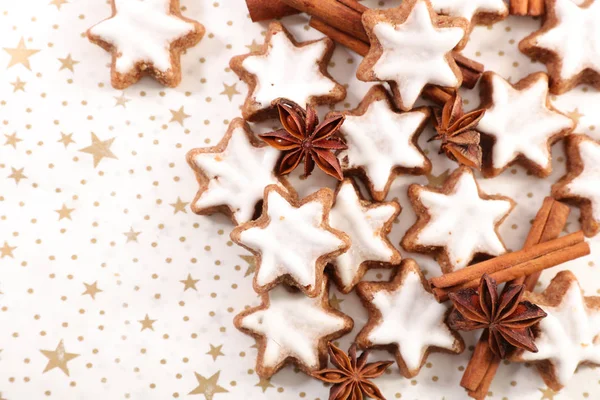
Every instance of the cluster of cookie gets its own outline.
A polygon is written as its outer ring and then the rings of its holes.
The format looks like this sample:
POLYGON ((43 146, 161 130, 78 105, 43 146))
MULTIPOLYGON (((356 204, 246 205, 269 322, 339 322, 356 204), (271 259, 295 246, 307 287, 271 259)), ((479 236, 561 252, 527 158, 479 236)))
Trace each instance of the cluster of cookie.
MULTIPOLYGON (((464 47, 474 24, 491 24, 509 14, 502 0, 405 0, 397 9, 371 10, 357 3, 352 6, 363 15, 357 35, 368 39, 368 50, 356 73, 360 80, 388 83, 391 93, 382 85, 373 86, 355 110, 330 113, 321 125, 313 107, 320 104, 333 104, 343 99, 347 91, 328 74, 327 65, 335 45, 330 38, 298 43, 280 23, 271 23, 262 49, 231 59, 230 66, 250 87, 240 118, 234 119, 218 145, 189 151, 188 160, 201 186, 191 208, 204 216, 218 211, 228 215, 236 226, 230 237, 257 257, 253 289, 262 296, 262 305, 243 312, 235 318, 236 327, 257 338, 259 351, 256 370, 261 377, 270 377, 290 361, 311 375, 327 364, 327 343, 351 331, 354 321, 329 305, 327 268, 330 264, 331 278, 344 294, 355 289, 371 316, 355 340, 361 348, 380 347, 394 351, 402 375, 416 376, 431 350, 459 353, 465 348, 462 339, 448 324, 448 306, 438 303, 415 261, 402 259, 387 237, 401 209, 397 201, 384 201, 397 174, 421 175, 431 172, 431 163, 416 142, 432 114, 428 107, 414 108, 415 102, 431 84, 455 93, 464 77, 453 55, 464 47), (303 162, 306 176, 316 165, 341 181, 335 192, 324 188, 301 200, 284 175, 303 162), (275 117, 279 111, 283 129, 257 138, 248 123, 275 117), (369 267, 394 267, 390 282, 360 282, 369 267), (366 186, 373 200, 362 198, 354 177, 366 186)), ((551 174, 551 145, 564 138, 567 146, 568 174, 552 188, 552 196, 581 205, 583 230, 589 237, 600 232, 600 143, 585 136, 572 134, 576 122, 551 106, 549 93, 559 94, 583 82, 600 88, 600 1, 578 6, 570 0, 547 0, 543 28, 521 41, 521 51, 547 63, 548 73, 535 73, 512 85, 494 72, 485 72, 481 84, 481 112, 464 115, 460 99, 453 95, 451 103, 436 114, 436 126, 449 154, 464 165, 483 156, 483 177, 496 176, 517 162, 541 178, 551 174)), ((510 198, 481 192, 470 167, 462 166, 452 173, 441 188, 411 185, 407 192, 418 219, 400 242, 406 251, 434 254, 445 274, 467 267, 476 255, 497 256, 507 251, 496 229, 516 205, 510 198)), ((88 30, 89 39, 113 53, 112 85, 122 89, 148 73, 169 87, 177 84, 180 78, 179 53, 199 41, 204 31, 199 23, 181 17, 178 0, 112 1, 113 16, 88 30), (140 30, 148 35, 144 47, 135 41, 140 30)), ((535 339, 528 330, 519 333, 526 347, 539 352, 520 352, 516 361, 540 361, 542 377, 553 389, 564 386, 579 364, 600 362, 600 346, 594 342, 600 331, 600 298, 584 298, 574 275, 562 272, 542 295, 523 295, 545 311, 532 311, 528 321, 539 325, 535 339)), ((490 325, 486 311, 455 298, 455 309, 476 320, 479 311, 487 317, 470 327, 490 325)), ((501 318, 513 316, 522 294, 517 295, 510 304, 501 318)), ((308 1, 331 10, 336 0, 308 1)), ((511 332, 494 331, 511 344, 511 332)), ((485 290, 496 292, 489 279, 485 290)), ((296 5, 296 0, 283 0, 285 4, 296 5)))

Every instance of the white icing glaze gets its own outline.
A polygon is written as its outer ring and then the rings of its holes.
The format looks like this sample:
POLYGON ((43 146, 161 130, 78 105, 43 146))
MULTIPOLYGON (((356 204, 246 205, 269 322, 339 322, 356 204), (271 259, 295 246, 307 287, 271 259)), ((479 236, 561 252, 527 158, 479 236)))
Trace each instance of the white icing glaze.
POLYGON ((401 356, 409 370, 417 370, 420 366, 423 358, 428 347, 433 346, 450 350, 454 349, 456 340, 444 322, 447 306, 436 301, 433 295, 425 290, 418 274, 414 270, 409 270, 401 286, 395 291, 380 290, 374 293, 372 303, 381 313, 381 321, 369 334, 367 339, 376 345, 385 345, 394 344, 398 346, 401 356))
POLYGON ((243 68, 256 76, 257 83, 252 98, 263 108, 270 107, 272 101, 281 97, 289 99, 303 106, 308 103, 311 96, 321 96, 329 94, 336 86, 335 82, 321 73, 319 65, 327 50, 326 42, 322 40, 300 47, 296 47, 283 32, 278 32, 271 37, 269 48, 266 55, 249 56, 242 63, 243 68))
POLYGON ((269 300, 269 305, 267 309, 255 311, 243 318, 241 326, 264 336, 266 340, 263 362, 264 367, 274 367, 290 356, 297 358, 311 368, 318 368, 318 345, 319 339, 343 329, 346 324, 345 319, 325 311, 321 304, 325 286, 321 289, 322 294, 315 298, 306 297, 301 292, 291 293, 287 291, 280 285, 268 292, 269 300))
POLYGON ((479 197, 476 183, 472 172, 464 172, 456 183, 453 192, 447 195, 422 189, 419 193, 420 200, 427 210, 431 217, 430 221, 419 233, 417 237, 418 244, 429 246, 446 246, 449 260, 455 269, 462 268, 468 265, 476 253, 483 253, 496 256, 506 252, 505 248, 495 231, 495 224, 507 214, 511 208, 511 203, 506 200, 484 200, 479 197))
POLYGON ((538 349, 537 353, 524 351, 520 358, 525 361, 550 360, 555 370, 558 383, 564 386, 572 376, 580 363, 588 361, 600 365, 600 344, 597 339, 600 334, 600 312, 587 307, 585 303, 578 283, 574 280, 559 305, 554 307, 539 305, 548 315, 539 323, 540 335, 534 341, 538 349))
POLYGON ((424 168, 426 164, 426 159, 412 142, 413 135, 427 117, 426 113, 419 111, 414 111, 403 113, 395 113, 384 100, 372 102, 364 115, 360 116, 347 115, 341 130, 347 142, 348 148, 340 154, 340 159, 348 156, 348 168, 363 167, 368 177, 376 191, 383 191, 390 177, 390 173, 394 167, 414 168, 424 168))
POLYGON ((600 221, 600 145, 592 140, 585 140, 580 142, 578 146, 581 158, 584 168, 581 174, 574 179, 573 181, 566 185, 567 190, 572 194, 589 199, 591 203, 593 217, 596 221, 600 221))
POLYGON ((394 255, 388 244, 381 237, 381 231, 386 223, 391 219, 397 210, 390 204, 382 204, 372 208, 363 207, 351 181, 344 181, 338 192, 335 204, 329 215, 329 221, 332 228, 345 232, 350 237, 351 243, 349 250, 336 258, 334 263, 336 271, 345 287, 349 290, 355 278, 361 264, 366 261, 391 262, 394 255))
POLYGON ((518 90, 498 75, 494 74, 492 78, 492 98, 493 104, 491 108, 487 109, 478 126, 478 131, 491 135, 496 139, 492 152, 493 168, 502 169, 516 157, 521 154, 542 168, 548 168, 550 164, 550 155, 548 151, 548 141, 550 137, 565 129, 573 127, 573 120, 557 112, 550 110, 546 105, 548 93, 548 79, 547 75, 541 75, 528 89, 518 90))
POLYGON ((460 27, 440 28, 435 28, 424 0, 418 0, 411 13, 403 24, 395 25, 385 22, 378 23, 374 26, 373 31, 384 49, 381 56, 373 67, 374 72, 378 79, 396 82, 402 99, 403 105, 407 108, 412 108, 424 86, 428 83, 448 87, 457 87, 459 83, 457 78, 445 59, 445 55, 453 49, 462 39, 464 32, 460 27))
POLYGON ((495 14, 506 15, 508 11, 506 4, 503 0, 430 0, 435 13, 447 15, 453 17, 462 17, 470 21, 477 13, 491 13, 495 14))
POLYGON ((324 213, 323 204, 317 200, 305 204, 298 208, 294 207, 276 191, 269 191, 268 196, 268 209, 269 223, 265 228, 253 227, 241 232, 240 237, 241 242, 252 249, 259 251, 262 257, 256 280, 257 285, 263 286, 272 282, 280 276, 290 274, 300 285, 314 288, 316 283, 316 261, 321 256, 338 250, 344 243, 340 238, 319 226, 323 223, 324 213))
POLYGON ((129 73, 138 61, 152 63, 159 71, 168 71, 172 66, 170 52, 170 46, 172 42, 195 30, 195 25, 169 14, 171 0, 115 0, 116 9, 117 11, 115 16, 99 23, 90 29, 91 33, 116 47, 119 55, 116 60, 116 71, 122 73, 129 73))
POLYGON ((560 66, 560 76, 564 79, 570 79, 587 68, 600 72, 600 23, 600 1, 594 1, 588 8, 581 8, 569 0, 556 0, 555 7, 555 14, 558 22, 555 27, 537 37, 536 46, 556 52, 561 59, 560 66))
POLYGON ((239 127, 234 130, 225 150, 219 153, 197 153, 193 159, 194 164, 203 171, 209 179, 208 187, 196 201, 195 207, 202 208, 224 205, 230 206, 237 223, 241 223, 251 220, 254 213, 257 202, 263 199, 265 186, 279 183, 273 171, 279 157, 279 151, 269 146, 261 147, 256 147, 251 144, 243 128, 239 127))

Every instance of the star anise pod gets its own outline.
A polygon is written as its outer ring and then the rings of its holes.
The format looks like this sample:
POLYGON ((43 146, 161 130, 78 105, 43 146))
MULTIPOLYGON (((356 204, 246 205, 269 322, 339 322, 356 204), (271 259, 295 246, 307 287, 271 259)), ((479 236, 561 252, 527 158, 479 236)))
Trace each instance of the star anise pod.
POLYGON ((475 110, 466 114, 463 110, 461 97, 456 93, 445 103, 442 109, 436 108, 434 111, 434 127, 438 134, 429 140, 441 140, 440 153, 444 152, 447 157, 463 165, 480 169, 482 161, 482 150, 480 144, 480 134, 475 129, 477 125, 485 113, 485 109, 475 110))
POLYGON ((283 175, 288 174, 296 168, 303 159, 304 163, 304 177, 309 176, 316 165, 327 174, 339 180, 343 180, 343 175, 339 161, 332 151, 343 150, 348 148, 337 134, 345 119, 344 115, 337 115, 327 119, 320 124, 316 111, 310 104, 305 110, 297 104, 287 99, 279 99, 274 102, 278 108, 280 120, 283 128, 269 133, 259 135, 259 137, 271 146, 283 152, 278 168, 278 174, 283 175))
POLYGON ((520 348, 533 352, 537 352, 531 327, 547 315, 540 307, 528 301, 520 301, 525 290, 525 285, 510 285, 498 296, 496 281, 485 273, 481 279, 479 289, 470 288, 449 294, 449 298, 454 304, 454 308, 448 318, 449 325, 454 329, 469 331, 479 329, 485 329, 490 349, 498 356, 503 359, 515 348, 520 348))
POLYGON ((324 369, 313 373, 313 377, 325 382, 334 384, 330 390, 329 400, 362 400, 365 396, 377 400, 385 400, 378 387, 373 383, 370 380, 378 377, 383 374, 388 367, 393 364, 393 361, 376 362, 367 364, 367 359, 370 352, 365 350, 357 360, 356 354, 356 344, 352 345, 347 354, 330 342, 328 348, 331 361, 337 369, 324 369))

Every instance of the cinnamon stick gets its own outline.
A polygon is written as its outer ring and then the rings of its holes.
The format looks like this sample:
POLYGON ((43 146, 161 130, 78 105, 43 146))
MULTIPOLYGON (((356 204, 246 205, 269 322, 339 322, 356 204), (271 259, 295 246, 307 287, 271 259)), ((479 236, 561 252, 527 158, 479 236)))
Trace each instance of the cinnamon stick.
POLYGON ((529 1, 527 0, 510 0, 509 8, 509 12, 511 15, 515 15, 524 16, 528 14, 528 5, 529 1))
POLYGON ((422 92, 422 96, 426 99, 431 101, 441 106, 445 104, 451 99, 454 92, 452 89, 431 85, 427 85, 422 92))
POLYGON ((249 12, 250 17, 253 22, 256 22, 273 19, 277 19, 286 16, 299 13, 299 10, 289 6, 279 0, 246 0, 246 4, 249 12))
MULTIPOLYGON (((494 355, 491 359, 487 356, 486 351, 491 352, 488 345, 487 338, 482 336, 476 346, 476 350, 473 355, 466 368, 461 381, 461 385, 466 389, 470 397, 479 400, 483 400, 486 396, 502 359, 494 355)), ((529 248, 539 243, 554 239, 560 235, 566 223, 570 210, 568 206, 555 200, 551 197, 546 197, 533 222, 527 238, 525 242, 524 248, 529 248)), ((540 273, 536 273, 529 276, 512 281, 510 284, 525 284, 527 290, 533 290, 537 282, 540 273)))
POLYGON ((457 271, 445 274, 441 276, 430 279, 430 285, 435 288, 447 288, 463 284, 475 280, 479 281, 483 273, 492 274, 509 267, 524 263, 549 254, 566 247, 571 246, 584 241, 584 234, 580 231, 545 243, 539 244, 531 248, 525 248, 521 250, 505 254, 464 268, 457 271))
POLYGON ((470 89, 474 88, 485 69, 484 65, 476 61, 470 59, 457 52, 453 52, 453 57, 458 66, 461 70, 463 77, 462 87, 463 86, 470 89))
POLYGON ((544 14, 545 12, 545 5, 544 0, 529 0, 528 9, 528 15, 531 16, 540 16, 544 14))
POLYGON ((329 37, 336 42, 346 47, 364 57, 369 52, 369 45, 327 24, 318 18, 312 17, 309 22, 309 26, 310 26, 329 37))
POLYGON ((337 0, 337 1, 362 14, 363 13, 369 9, 368 7, 360 3, 356 0, 337 0))

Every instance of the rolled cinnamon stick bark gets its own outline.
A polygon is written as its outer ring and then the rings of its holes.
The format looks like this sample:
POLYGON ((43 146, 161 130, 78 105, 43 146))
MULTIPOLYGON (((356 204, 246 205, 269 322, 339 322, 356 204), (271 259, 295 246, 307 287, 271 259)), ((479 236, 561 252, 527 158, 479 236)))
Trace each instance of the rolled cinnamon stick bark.
POLYGON ((287 5, 279 0, 246 0, 246 2, 250 17, 253 22, 257 22, 266 20, 282 18, 282 17, 299 13, 300 11, 287 5))

